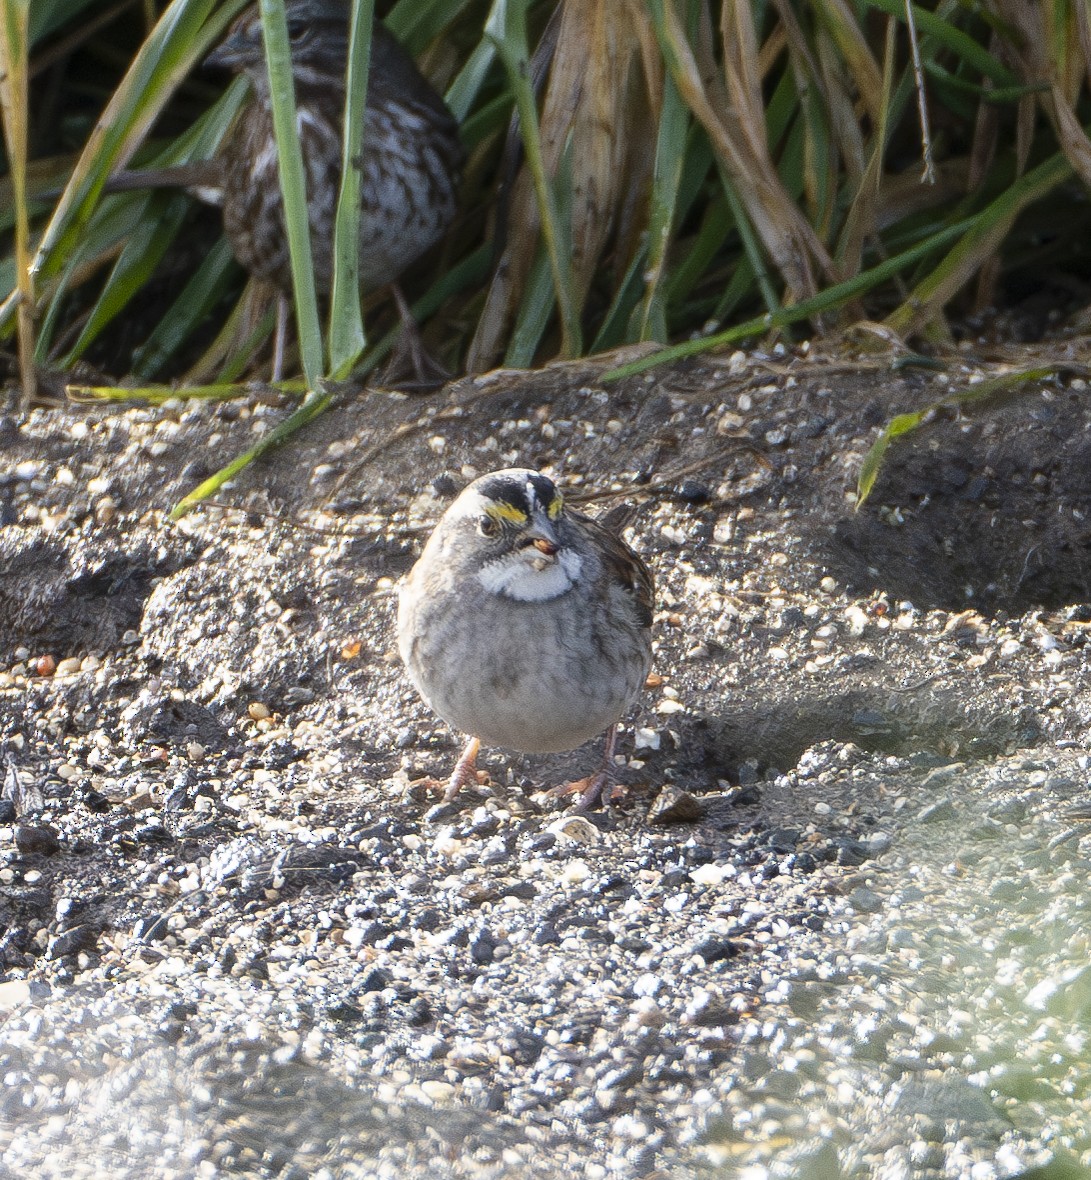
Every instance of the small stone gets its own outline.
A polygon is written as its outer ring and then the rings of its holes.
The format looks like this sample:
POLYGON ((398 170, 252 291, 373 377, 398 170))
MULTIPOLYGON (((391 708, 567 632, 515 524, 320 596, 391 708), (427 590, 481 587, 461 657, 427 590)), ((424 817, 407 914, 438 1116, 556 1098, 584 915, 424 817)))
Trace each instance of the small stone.
POLYGON ((854 638, 862 636, 868 624, 868 617, 864 610, 858 606, 854 605, 845 610, 844 615, 848 628, 849 635, 854 638))
POLYGON ((14 839, 17 850, 23 855, 53 855, 60 850, 61 844, 58 836, 51 826, 44 824, 31 824, 24 823, 16 825, 14 839))
POLYGON ((258 721, 270 718, 272 714, 268 706, 263 703, 258 701, 254 701, 249 704, 247 708, 247 712, 251 720, 258 721))
POLYGON ((576 859, 566 863, 560 877, 563 883, 571 885, 581 884, 589 879, 591 875, 591 870, 587 862, 581 859, 576 859))
POLYGON ((734 940, 719 936, 708 936, 693 948, 693 953, 703 958, 706 964, 724 960, 738 955, 742 947, 734 940))
POLYGON ((97 942, 99 933, 94 927, 84 924, 72 928, 54 936, 49 940, 46 951, 47 959, 54 960, 64 958, 76 953, 93 949, 97 942))
POLYGON ((645 972, 634 981, 632 989, 635 996, 649 998, 653 997, 659 992, 663 985, 662 977, 652 972, 645 972))
POLYGON ((575 843, 590 844, 598 842, 600 838, 599 830, 585 817, 578 815, 568 815, 558 818, 544 830, 562 840, 575 843))
POLYGON ((108 525, 116 519, 117 513, 117 503, 111 496, 104 496, 94 503, 93 513, 96 524, 101 525, 108 525))
POLYGON ((0 1012, 8 1011, 28 1001, 31 996, 31 988, 29 982, 25 980, 11 980, 0 984, 0 1012))
POLYGON ((482 930, 470 945, 470 953, 472 961, 479 966, 484 966, 492 963, 497 945, 496 937, 489 930, 482 930))
POLYGON ((848 896, 848 900, 853 909, 860 913, 877 913, 883 909, 883 899, 872 890, 861 886, 851 891, 848 896))
POLYGON ((56 675, 61 676, 65 676, 77 674, 81 671, 82 661, 79 657, 67 657, 57 663, 55 671, 56 675))
POLYGON ((735 876, 736 870, 730 865, 722 863, 718 864, 703 864, 691 872, 690 877, 694 884, 708 888, 714 888, 722 885, 724 881, 735 876))
POLYGON ((635 731, 634 738, 634 749, 646 749, 659 750, 661 743, 661 736, 658 730, 648 727, 640 727, 635 731))
POLYGON ((836 863, 843 866, 855 867, 864 863, 870 858, 872 854, 868 847, 861 841, 850 837, 840 837, 831 842, 836 851, 836 863))
POLYGON ((138 919, 133 930, 134 937, 144 942, 149 942, 159 941, 165 938, 169 932, 168 924, 166 917, 160 914, 153 914, 138 919))
POLYGON ((923 823, 938 823, 956 818, 958 813, 954 803, 948 798, 944 798, 924 807, 919 814, 919 820, 923 823))
POLYGON ((731 1007, 730 1002, 717 993, 703 988, 697 988, 686 1007, 683 1018, 686 1023, 701 1027, 718 1027, 736 1023, 737 1017, 731 1007))
POLYGON ((705 815, 705 806, 691 794, 677 787, 667 785, 660 792, 650 806, 647 819, 650 824, 667 825, 677 823, 696 823, 705 815))
POLYGON ((710 497, 710 490, 707 484, 693 479, 686 479, 677 487, 677 494, 680 499, 690 504, 702 504, 708 501, 710 497))
POLYGON ((74 789, 78 799, 90 812, 99 815, 110 810, 110 800, 99 790, 91 786, 90 782, 82 782, 74 789))

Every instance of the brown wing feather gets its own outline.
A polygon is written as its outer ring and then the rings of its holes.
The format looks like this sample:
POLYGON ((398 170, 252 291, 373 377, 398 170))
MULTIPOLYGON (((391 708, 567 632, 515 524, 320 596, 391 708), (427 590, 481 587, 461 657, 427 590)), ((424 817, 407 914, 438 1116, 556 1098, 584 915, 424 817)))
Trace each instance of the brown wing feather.
POLYGON ((620 531, 588 516, 569 510, 566 514, 576 519, 595 539, 601 550, 602 560, 611 578, 626 588, 631 595, 638 609, 638 620, 641 627, 650 628, 652 624, 654 607, 654 582, 652 574, 644 562, 621 538, 620 531))

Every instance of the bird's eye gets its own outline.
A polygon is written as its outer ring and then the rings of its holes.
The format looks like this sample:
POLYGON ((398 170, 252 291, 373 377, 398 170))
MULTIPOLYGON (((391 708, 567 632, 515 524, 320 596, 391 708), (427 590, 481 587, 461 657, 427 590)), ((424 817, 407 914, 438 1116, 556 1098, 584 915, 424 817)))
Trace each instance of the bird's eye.
POLYGON ((289 19, 287 23, 289 37, 291 41, 298 44, 305 36, 309 27, 308 21, 298 19, 289 19))
POLYGON ((500 525, 495 519, 486 515, 480 518, 478 524, 479 530, 482 536, 489 537, 495 537, 499 531, 500 525))

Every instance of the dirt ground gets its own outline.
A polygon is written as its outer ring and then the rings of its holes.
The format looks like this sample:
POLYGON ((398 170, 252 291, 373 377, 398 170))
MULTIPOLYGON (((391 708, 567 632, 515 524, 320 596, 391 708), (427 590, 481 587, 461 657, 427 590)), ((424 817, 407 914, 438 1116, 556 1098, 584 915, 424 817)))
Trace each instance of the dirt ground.
MULTIPOLYGON (((344 987, 354 971, 383 970, 418 998, 369 1025, 374 1078, 411 1080, 416 1100, 450 1110, 485 1108, 519 1127, 546 1126, 610 1174, 649 1175, 712 1125, 694 1094, 728 1086, 749 1013, 759 1013, 778 967, 837 945, 839 901, 860 884, 854 867, 883 852, 926 797, 906 810, 884 775, 915 775, 1088 745, 1091 689, 1084 650, 1091 617, 1091 414, 1083 340, 1050 347, 1057 374, 970 410, 939 409, 919 431, 894 443, 868 504, 854 510, 860 461, 888 419, 1040 357, 963 351, 942 372, 813 348, 700 359, 608 384, 592 361, 462 380, 436 396, 347 393, 302 436, 252 466, 210 504, 172 525, 165 515, 178 498, 284 416, 276 401, 118 409, 68 405, 36 409, 26 424, 0 423, 0 731, 7 781, 0 812, 0 967, 16 1023, 32 1007, 124 980, 138 1011, 139 975, 158 954, 186 973, 239 976, 264 997, 276 988, 253 964, 324 929, 344 987), (591 768, 597 749, 538 759, 484 752, 492 780, 453 807, 438 807, 413 781, 448 771, 460 742, 417 701, 396 660, 391 628, 397 585, 450 496, 473 475, 512 464, 543 468, 592 512, 622 501, 636 506, 628 536, 657 577, 656 678, 621 736, 623 799, 570 828, 541 791, 591 768), (713 900, 659 933, 699 956, 666 1023, 692 1012, 698 985, 737 1007, 717 1025, 723 1044, 705 1061, 657 1083, 645 1054, 639 1082, 601 1078, 628 1040, 587 993, 522 1018, 546 1044, 584 1017, 598 1082, 531 1078, 534 1054, 509 1074, 458 1057, 459 1035, 487 1042, 473 991, 503 965, 508 992, 527 989, 514 907, 525 902, 528 941, 573 919, 527 885, 452 885, 439 866, 517 876, 520 862, 571 844, 555 898, 578 886, 575 853, 641 897, 643 876, 733 865, 721 899, 735 920, 751 904, 763 910, 756 934, 709 949, 724 917, 713 900), (434 999, 443 955, 422 945, 420 931, 453 919, 469 903, 504 956, 461 942, 463 1001, 434 999), (657 1128, 640 1152, 580 1104, 583 1084, 593 1093, 645 1087, 613 1113, 657 1128), (446 1046, 422 1065, 413 1044, 427 1034, 446 1046)), ((633 962, 609 968, 634 1020, 644 978, 672 947, 633 933, 633 962)), ((82 1099, 51 1095, 24 1136, 4 1140, 20 1166, 48 1156, 41 1128, 58 1112, 75 1120, 82 1099)), ((336 1020, 311 1012, 311 1027, 330 1039, 337 1084, 357 1085, 336 1020)), ((181 1002, 174 1044, 207 1044, 192 997, 181 1002)), ((565 940, 569 986, 582 975, 581 957, 565 940)), ((292 1175, 258 1153, 253 1174, 292 1175)), ((89 1066, 82 1087, 114 1074, 89 1066)), ((610 899, 600 921, 621 920, 610 899)))

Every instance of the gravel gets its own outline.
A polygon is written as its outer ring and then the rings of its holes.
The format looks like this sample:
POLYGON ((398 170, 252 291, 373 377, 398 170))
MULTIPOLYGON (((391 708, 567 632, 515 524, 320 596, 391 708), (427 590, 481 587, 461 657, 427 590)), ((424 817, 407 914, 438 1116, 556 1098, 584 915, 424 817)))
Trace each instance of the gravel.
POLYGON ((1090 507, 1081 390, 1058 379, 956 428, 940 420, 891 454, 867 510, 852 514, 854 472, 885 414, 935 400, 934 375, 901 376, 804 349, 782 358, 740 353, 601 390, 588 364, 466 380, 434 400, 371 393, 343 403, 229 491, 236 509, 208 508, 170 527, 163 512, 188 487, 190 466, 239 452, 280 413, 269 405, 37 409, 5 452, 0 476, 0 1080, 0 1175, 144 1177, 471 1176, 933 1178, 1091 1175, 1088 926, 1091 682, 1084 655, 1091 570, 1072 538, 1090 507), (483 754, 492 779, 445 806, 417 780, 448 770, 459 744, 414 698, 390 649, 395 586, 451 492, 472 474, 516 462, 551 467, 574 499, 591 490, 642 504, 629 534, 658 577, 656 674, 620 743, 623 798, 604 811, 571 815, 545 791, 594 766, 594 747, 549 759, 483 754))

